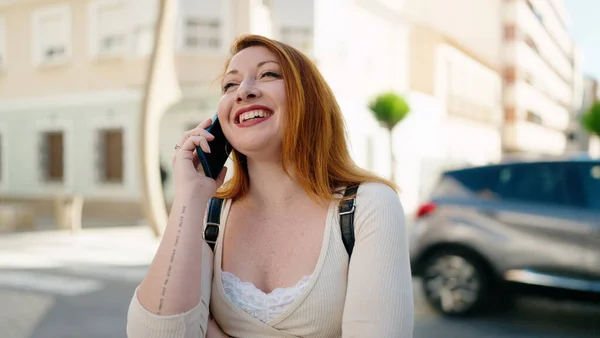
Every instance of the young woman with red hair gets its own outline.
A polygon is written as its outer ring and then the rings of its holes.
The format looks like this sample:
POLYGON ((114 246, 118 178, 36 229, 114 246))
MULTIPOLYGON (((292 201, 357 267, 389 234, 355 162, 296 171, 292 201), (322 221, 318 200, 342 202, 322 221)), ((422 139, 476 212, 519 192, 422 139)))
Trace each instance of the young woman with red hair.
POLYGON ((352 160, 346 144, 343 116, 332 92, 315 66, 304 54, 287 45, 261 36, 249 35, 235 41, 222 78, 222 96, 218 108, 218 117, 224 133, 233 148, 232 156, 234 171, 231 179, 224 184, 225 170, 216 181, 198 173, 194 166, 196 145, 208 153, 213 136, 205 130, 212 122, 208 120, 183 135, 173 160, 176 195, 165 234, 147 275, 135 292, 129 311, 127 329, 129 338, 222 337, 413 337, 413 296, 404 213, 393 184, 361 169, 352 160), (214 248, 214 273, 211 287, 210 318, 208 305, 201 301, 202 243, 208 202, 215 196, 223 200, 220 216, 220 230, 214 248), (339 205, 349 199, 355 202, 349 212, 353 219, 340 220, 339 205), (353 225, 353 243, 346 241, 348 224, 353 225), (205 334, 200 326, 207 319, 209 324, 205 334))

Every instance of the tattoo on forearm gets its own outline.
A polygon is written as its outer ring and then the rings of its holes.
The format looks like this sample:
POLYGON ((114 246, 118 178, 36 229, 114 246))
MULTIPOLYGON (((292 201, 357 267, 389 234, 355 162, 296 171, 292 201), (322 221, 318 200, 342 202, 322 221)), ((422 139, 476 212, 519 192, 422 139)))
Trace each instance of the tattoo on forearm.
POLYGON ((185 213, 186 209, 186 206, 183 206, 179 220, 178 228, 173 250, 170 259, 169 264, 167 270, 166 277, 162 288, 161 297, 159 303, 157 314, 160 315, 163 307, 164 298, 166 293, 167 287, 170 277, 172 268, 176 253, 177 247, 179 240, 183 223, 185 213))

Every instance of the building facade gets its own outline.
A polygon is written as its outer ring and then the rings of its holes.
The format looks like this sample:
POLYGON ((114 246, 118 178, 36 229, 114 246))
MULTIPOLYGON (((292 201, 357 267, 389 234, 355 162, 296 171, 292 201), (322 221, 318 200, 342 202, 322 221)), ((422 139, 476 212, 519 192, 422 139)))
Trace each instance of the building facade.
MULTIPOLYGON (((0 0, 0 200, 35 205, 38 215, 52 215, 52 202, 57 196, 77 194, 84 197, 84 218, 110 218, 129 221, 141 218, 138 145, 139 140, 141 103, 149 56, 153 46, 158 0, 0 0)), ((161 164, 168 174, 164 191, 168 203, 173 197, 172 175, 170 165, 173 145, 185 131, 214 114, 220 94, 218 78, 229 52, 229 46, 235 37, 244 33, 256 33, 282 40, 299 48, 315 60, 337 95, 346 116, 353 155, 359 164, 384 174, 389 172, 387 139, 367 109, 368 100, 376 93, 385 89, 403 90, 406 46, 402 43, 403 25, 396 22, 393 5, 383 1, 312 1, 293 2, 282 0, 178 0, 179 10, 175 40, 175 63, 183 98, 163 116, 160 139, 161 164), (350 38, 352 30, 361 35, 361 40, 350 38), (370 28, 365 31, 354 27, 351 22, 370 28), (332 21, 339 20, 340 27, 333 27, 332 21), (368 53, 364 53, 364 41, 368 42, 368 53)))
POLYGON ((582 76, 577 48, 567 31, 568 16, 561 0, 491 0, 487 1, 467 0, 446 1, 442 0, 410 0, 406 10, 409 20, 431 27, 451 38, 502 76, 502 105, 504 118, 502 122, 502 150, 504 154, 538 154, 559 155, 565 151, 570 118, 577 109, 577 101, 582 89, 582 76))
POLYGON ((403 192, 411 197, 405 199, 406 208, 411 211, 418 207, 418 203, 427 197, 430 189, 443 170, 462 166, 479 165, 496 162, 501 159, 501 127, 502 118, 501 99, 502 79, 497 70, 471 53, 461 45, 441 32, 426 26, 413 23, 409 30, 409 99, 412 109, 411 113, 396 130, 398 139, 399 157, 405 160, 400 177, 403 192))
POLYGON ((582 76, 576 46, 567 32, 568 17, 561 1, 513 0, 505 2, 504 16, 504 61, 505 93, 504 98, 506 123, 505 128, 505 151, 521 153, 540 153, 554 155, 562 155, 566 150, 567 136, 572 114, 580 109, 575 105, 580 96, 582 76))

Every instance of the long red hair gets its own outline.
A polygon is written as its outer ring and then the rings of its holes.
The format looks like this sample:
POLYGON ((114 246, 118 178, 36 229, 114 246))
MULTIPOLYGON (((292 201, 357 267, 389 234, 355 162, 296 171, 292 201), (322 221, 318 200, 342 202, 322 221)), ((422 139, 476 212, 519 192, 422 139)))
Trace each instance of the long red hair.
MULTIPOLYGON (((284 43, 256 35, 245 35, 234 41, 231 47, 231 57, 246 48, 254 46, 264 46, 277 57, 280 63, 287 97, 287 109, 282 142, 282 168, 289 176, 291 168, 295 178, 313 200, 334 200, 334 194, 345 186, 365 182, 380 182, 397 190, 396 185, 357 166, 352 159, 347 146, 345 128, 343 115, 332 91, 312 61, 298 50, 284 43)), ((238 199, 245 196, 249 188, 249 177, 244 155, 235 150, 232 152, 234 169, 232 177, 218 191, 216 197, 238 199)), ((231 59, 224 65, 226 70, 231 59)))

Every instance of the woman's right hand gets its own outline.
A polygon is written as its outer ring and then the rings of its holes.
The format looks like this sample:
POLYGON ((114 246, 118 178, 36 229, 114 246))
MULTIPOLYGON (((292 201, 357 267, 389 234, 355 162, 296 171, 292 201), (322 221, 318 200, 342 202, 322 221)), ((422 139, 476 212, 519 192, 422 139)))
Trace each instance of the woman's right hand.
POLYGON ((212 124, 212 119, 207 119, 193 129, 185 132, 179 143, 182 148, 177 149, 173 157, 172 165, 174 172, 174 180, 176 197, 185 198, 201 196, 208 199, 214 196, 218 188, 223 184, 227 170, 226 166, 218 177, 216 181, 209 177, 205 176, 196 153, 196 146, 200 146, 204 152, 210 152, 209 141, 213 140, 214 136, 205 130, 212 124))

